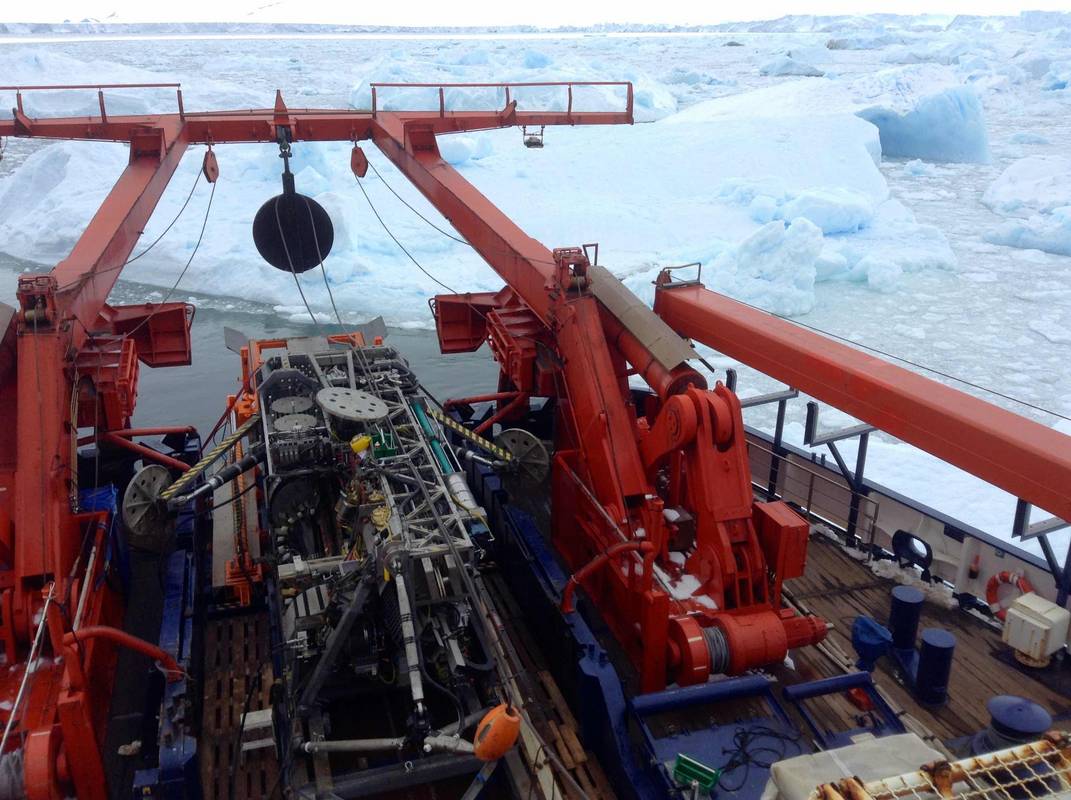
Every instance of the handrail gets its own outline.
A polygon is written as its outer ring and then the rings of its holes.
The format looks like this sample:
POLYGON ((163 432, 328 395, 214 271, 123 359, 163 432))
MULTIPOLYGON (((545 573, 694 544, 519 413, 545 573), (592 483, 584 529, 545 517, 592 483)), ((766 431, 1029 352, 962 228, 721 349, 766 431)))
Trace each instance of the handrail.
MULTIPOLYGON (((784 465, 791 466, 793 471, 803 472, 808 475, 806 497, 806 503, 800 507, 807 517, 836 525, 841 524, 813 510, 816 483, 825 484, 841 492, 858 497, 861 504, 865 504, 867 510, 861 512, 865 524, 862 526, 869 535, 861 538, 866 540, 869 547, 874 544, 880 505, 875 499, 863 493, 857 492, 840 477, 826 475, 799 462, 789 460, 785 455, 760 445, 751 439, 747 441, 749 452, 753 449, 779 461, 784 465)), ((770 500, 782 497, 776 490, 772 492, 764 485, 752 479, 753 487, 770 500)), ((788 472, 781 469, 782 481, 794 480, 788 472)), ((832 499, 828 494, 823 496, 832 499)))
POLYGON ((374 118, 378 114, 378 90, 395 88, 438 89, 440 116, 446 116, 445 97, 444 89, 465 88, 488 88, 503 89, 505 93, 505 106, 509 106, 511 102, 511 90, 519 88, 554 87, 565 87, 567 91, 567 117, 573 114, 573 87, 624 87, 626 91, 626 104, 625 113, 631 117, 634 105, 634 85, 628 81, 536 81, 534 82, 444 82, 416 83, 394 82, 375 82, 369 83, 371 94, 371 111, 374 118))
POLYGON ((17 85, 0 86, 0 91, 14 91, 16 95, 16 110, 19 115, 25 115, 22 94, 27 91, 86 90, 97 90, 101 118, 101 122, 107 122, 107 113, 103 89, 154 89, 167 88, 176 90, 178 112, 180 119, 185 119, 185 113, 182 92, 181 83, 101 83, 94 84, 17 85))
POLYGON ((0 86, 0 91, 20 91, 86 89, 108 89, 131 88, 179 88, 182 83, 121 83, 107 84, 101 83, 99 84, 73 84, 65 85, 61 84, 49 85, 18 85, 0 86))

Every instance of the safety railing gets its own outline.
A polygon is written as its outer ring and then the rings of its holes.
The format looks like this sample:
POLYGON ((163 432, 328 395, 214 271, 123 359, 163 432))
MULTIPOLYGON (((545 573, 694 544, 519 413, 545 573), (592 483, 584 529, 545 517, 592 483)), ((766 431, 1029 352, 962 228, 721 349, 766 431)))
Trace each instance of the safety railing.
MULTIPOLYGON (((923 570, 925 575, 950 587, 960 602, 982 609, 992 606, 1002 575, 1014 575, 1041 596, 1060 603, 1062 570, 1053 570, 1048 560, 1019 548, 1014 542, 994 536, 870 480, 862 481, 862 491, 853 491, 833 464, 826 464, 813 453, 784 443, 775 452, 770 435, 750 426, 747 431, 753 486, 758 496, 788 501, 813 522, 825 522, 838 537, 862 547, 874 557, 892 558, 923 570), (853 498, 858 509, 854 538, 847 534, 853 498)), ((1004 599, 1010 603, 1014 593, 1004 599)))
POLYGON ((848 529, 852 496, 858 505, 858 517, 855 523, 855 535, 870 548, 875 542, 880 504, 872 498, 853 491, 844 480, 818 468, 813 468, 787 458, 752 437, 748 442, 754 490, 768 500, 783 500, 793 503, 811 522, 828 523, 841 530, 848 529))
POLYGON ((70 90, 96 90, 98 98, 101 120, 107 123, 107 111, 104 90, 121 89, 175 89, 179 117, 184 119, 185 115, 181 83, 120 83, 104 84, 93 84, 43 85, 22 85, 0 86, 0 92, 9 91, 15 92, 17 114, 25 115, 23 96, 25 92, 70 90))
MULTIPOLYGON (((578 88, 616 87, 624 90, 626 104, 625 113, 631 117, 634 104, 634 90, 631 82, 617 81, 562 81, 558 82, 472 83, 369 83, 371 94, 371 111, 374 118, 379 112, 379 99, 380 89, 436 89, 438 100, 438 109, 440 117, 445 117, 448 113, 446 94, 450 89, 498 89, 503 91, 505 100, 504 106, 508 107, 517 97, 517 90, 544 88, 566 88, 566 115, 571 116, 574 112, 574 90, 578 88)), ((406 109, 414 111, 428 109, 406 109)))

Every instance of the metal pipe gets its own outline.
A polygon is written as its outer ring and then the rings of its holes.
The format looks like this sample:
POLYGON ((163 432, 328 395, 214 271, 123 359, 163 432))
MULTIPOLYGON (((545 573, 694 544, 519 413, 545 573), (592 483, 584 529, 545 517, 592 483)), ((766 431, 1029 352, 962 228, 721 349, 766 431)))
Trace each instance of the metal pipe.
POLYGON ((412 615, 405 579, 401 572, 395 569, 394 577, 399 608, 400 625, 402 630, 407 669, 409 675, 412 698, 420 714, 424 714, 424 698, 423 681, 420 669, 420 661, 412 615))
POLYGON ((356 752, 361 753, 387 752, 401 749, 407 740, 403 737, 389 737, 387 738, 375 738, 321 741, 307 741, 302 746, 302 750, 306 753, 356 752))
POLYGON ((79 629, 81 622, 92 581, 95 564, 98 551, 98 547, 95 541, 88 560, 83 583, 78 600, 75 616, 72 625, 72 629, 76 631, 79 629))
POLYGON ((186 472, 190 466, 186 463, 141 444, 111 433, 104 433, 98 438, 101 442, 132 451, 140 455, 144 458, 172 469, 186 472))
POLYGON ((565 614, 572 613, 575 609, 573 600, 576 588, 585 578, 608 562, 613 557, 628 552, 636 552, 651 553, 655 548, 654 544, 647 540, 632 540, 625 542, 615 543, 578 570, 571 576, 563 591, 560 609, 565 614))
POLYGON ((21 681, 4 729, 3 736, 0 740, 0 753, 6 752, 6 745, 12 730, 24 697, 27 686, 31 677, 36 671, 39 658, 40 648, 51 604, 52 604, 55 590, 55 581, 51 585, 42 610, 40 622, 31 647, 21 681))
POLYGON ((633 333, 627 328, 611 313, 604 313, 600 315, 604 331, 610 343, 618 348, 628 363, 632 365, 652 390, 663 400, 670 396, 684 392, 690 386, 707 389, 707 380, 694 369, 685 363, 668 370, 633 333))

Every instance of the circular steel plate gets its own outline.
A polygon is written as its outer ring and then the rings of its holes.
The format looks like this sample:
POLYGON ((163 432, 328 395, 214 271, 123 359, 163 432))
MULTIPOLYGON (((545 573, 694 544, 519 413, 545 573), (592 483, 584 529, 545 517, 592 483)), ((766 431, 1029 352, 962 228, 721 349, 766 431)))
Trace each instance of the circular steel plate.
POLYGON ((130 543, 135 547, 156 552, 164 552, 168 547, 171 536, 172 521, 167 513, 166 506, 158 500, 162 491, 172 483, 169 471, 161 465, 150 465, 138 472, 128 485, 123 497, 122 508, 123 519, 130 534, 130 543))
POLYGON ((309 411, 313 406, 313 398, 299 395, 280 398, 272 402, 270 409, 273 414, 280 415, 295 414, 309 411))
POLYGON ((282 432, 297 432, 310 429, 315 427, 317 423, 316 417, 310 414, 295 413, 282 416, 277 418, 273 421, 273 425, 276 430, 282 432))
POLYGON ((522 429, 509 429, 502 431, 493 442, 511 453, 512 459, 510 463, 516 470, 518 477, 527 482, 538 483, 545 479, 549 470, 550 458, 545 446, 536 436, 522 429))
POLYGON ((371 394, 363 391, 346 388, 324 388, 317 393, 316 399, 321 407, 327 414, 346 420, 358 422, 370 422, 382 419, 388 415, 388 407, 385 402, 371 394))

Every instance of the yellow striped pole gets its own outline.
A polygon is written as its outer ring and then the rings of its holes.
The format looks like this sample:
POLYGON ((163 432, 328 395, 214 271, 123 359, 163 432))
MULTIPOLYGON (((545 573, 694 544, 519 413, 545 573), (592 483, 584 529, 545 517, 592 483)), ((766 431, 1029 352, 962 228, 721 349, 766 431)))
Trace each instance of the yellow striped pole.
POLYGON ((510 452, 477 434, 436 409, 428 409, 428 414, 451 430, 503 461, 510 461, 513 457, 510 452))

